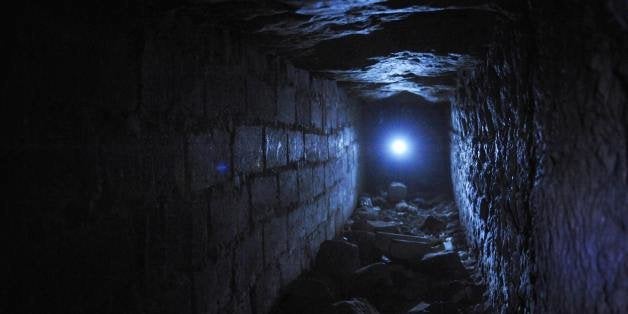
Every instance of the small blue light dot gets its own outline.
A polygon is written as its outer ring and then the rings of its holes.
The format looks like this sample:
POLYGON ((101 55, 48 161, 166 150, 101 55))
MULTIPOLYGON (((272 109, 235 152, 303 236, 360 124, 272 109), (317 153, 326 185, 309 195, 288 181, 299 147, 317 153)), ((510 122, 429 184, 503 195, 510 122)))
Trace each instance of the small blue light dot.
POLYGON ((220 162, 216 167, 216 169, 219 173, 224 174, 228 171, 229 168, 227 164, 223 162, 220 162))

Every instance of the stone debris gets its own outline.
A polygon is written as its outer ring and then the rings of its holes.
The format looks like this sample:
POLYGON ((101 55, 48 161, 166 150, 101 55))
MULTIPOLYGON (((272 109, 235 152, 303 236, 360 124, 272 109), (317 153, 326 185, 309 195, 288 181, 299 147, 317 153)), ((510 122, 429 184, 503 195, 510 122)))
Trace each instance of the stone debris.
POLYGON ((447 237, 443 243, 444 250, 449 251, 453 250, 454 246, 453 245, 452 239, 450 236, 448 239, 447 237))
POLYGON ((441 273, 446 276, 454 275, 464 277, 466 274, 466 270, 464 266, 461 262, 457 252, 449 251, 441 251, 443 252, 429 253, 424 255, 420 261, 414 265, 416 269, 422 272, 433 273, 441 273))
POLYGON ((345 234, 349 241, 357 245, 359 250, 360 259, 361 265, 367 265, 375 262, 379 260, 381 256, 381 254, 375 245, 375 233, 366 231, 353 230, 345 234))
POLYGON ((408 261, 421 259, 424 255, 432 252, 433 251, 431 243, 427 243, 419 241, 396 239, 381 235, 382 234, 376 234, 375 239, 375 247, 381 251, 385 255, 390 258, 400 260, 404 260, 408 261))
POLYGON ((333 309, 334 307, 335 313, 333 314, 379 314, 379 312, 371 305, 366 300, 358 298, 354 298, 347 300, 338 302, 333 304, 333 309))
POLYGON ((448 301, 452 303, 464 303, 471 304, 480 303, 482 296, 481 291, 476 287, 470 286, 466 286, 461 289, 451 297, 448 301))
POLYGON ((425 243, 430 243, 434 244, 439 242, 434 238, 435 237, 429 236, 411 235, 381 232, 376 233, 380 236, 384 237, 388 237, 392 239, 403 240, 420 242, 425 243))
POLYGON ((345 278, 351 275, 355 270, 359 268, 360 264, 359 250, 357 245, 343 240, 327 240, 322 243, 316 257, 315 262, 316 269, 322 273, 335 278, 345 278))
POLYGON ((435 303, 429 304, 429 306, 422 311, 424 312, 417 312, 420 313, 443 314, 459 313, 458 309, 459 309, 457 305, 455 303, 441 302, 437 302, 435 303))
POLYGON ((286 287, 285 292, 277 303, 273 310, 274 313, 329 313, 331 309, 330 305, 336 298, 334 290, 327 280, 320 278, 299 278, 286 287))
POLYGON ((387 203, 385 198, 382 196, 379 196, 372 198, 373 205, 375 206, 382 207, 387 203))
POLYGON ((423 302, 421 302, 408 311, 408 314, 428 313, 430 313, 426 310, 430 307, 430 304, 423 302))
POLYGON ((354 214, 355 215, 357 219, 366 219, 364 220, 372 219, 376 219, 379 217, 381 209, 379 207, 373 206, 371 207, 362 207, 357 209, 354 214))
POLYGON ((358 202, 360 207, 369 208, 369 207, 373 207, 373 203, 371 198, 367 196, 361 196, 358 202))
POLYGON ((405 199, 407 195, 407 188, 405 184, 398 182, 393 182, 389 185, 388 190, 388 198, 390 202, 396 203, 401 201, 405 199))
POLYGON ((395 182, 390 185, 387 193, 375 196, 361 196, 358 201, 358 207, 343 228, 343 233, 336 239, 323 242, 316 257, 314 268, 286 290, 273 313, 481 313, 484 290, 475 267, 475 259, 467 250, 464 234, 460 226, 456 207, 450 199, 443 197, 416 196, 407 200, 407 187, 401 183, 395 182))
POLYGON ((444 229, 445 225, 446 224, 442 221, 432 216, 428 216, 425 220, 421 227, 421 229, 429 233, 435 234, 440 232, 444 229))
POLYGON ((424 199, 420 197, 415 197, 412 202, 417 206, 421 208, 424 208, 431 207, 432 204, 424 199))
POLYGON ((399 228, 403 223, 398 221, 392 221, 372 220, 367 220, 367 224, 369 229, 374 231, 389 232, 398 232, 399 228))

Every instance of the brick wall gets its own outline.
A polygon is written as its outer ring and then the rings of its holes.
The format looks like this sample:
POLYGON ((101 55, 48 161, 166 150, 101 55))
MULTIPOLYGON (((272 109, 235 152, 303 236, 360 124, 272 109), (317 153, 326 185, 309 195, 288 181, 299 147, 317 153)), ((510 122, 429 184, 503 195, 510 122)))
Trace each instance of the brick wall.
MULTIPOLYGON (((218 118, 200 122, 208 127, 190 132, 187 144, 187 165, 190 176, 190 197, 207 200, 208 218, 197 218, 208 222, 205 230, 200 229, 200 235, 206 234, 208 241, 198 249, 209 252, 207 264, 194 270, 195 281, 210 283, 196 292, 202 295, 217 296, 205 300, 199 299, 199 312, 267 312, 280 287, 296 278, 304 268, 308 268, 321 242, 334 236, 350 214, 355 203, 357 164, 357 143, 352 118, 351 103, 333 82, 316 78, 279 59, 262 55, 245 46, 232 46, 231 33, 216 29, 212 38, 227 38, 210 51, 216 59, 210 60, 206 76, 208 81, 207 90, 213 90, 212 82, 228 81, 226 88, 227 95, 204 109, 208 115, 217 114, 218 118), (224 102, 242 104, 240 113, 221 113, 224 102), (223 175, 216 168, 223 164, 232 168, 223 175), (229 286, 210 287, 213 282, 230 282, 229 286), (211 289, 230 290, 230 294, 219 294, 211 289), (231 88, 241 88, 243 93, 231 93, 231 88), (236 65, 227 65, 235 58, 239 59, 236 65)), ((161 53, 144 51, 152 56, 161 53)), ((155 95, 159 87, 150 92, 155 95)))
POLYGON ((3 99, 17 110, 6 124, 11 130, 2 163, 10 186, 4 210, 8 231, 20 240, 9 243, 9 282, 2 288, 0 311, 15 313, 49 312, 82 313, 265 313, 280 288, 309 266, 320 243, 334 236, 354 208, 356 194, 358 150, 352 101, 332 82, 315 77, 278 58, 259 52, 232 30, 208 25, 201 20, 171 13, 139 20, 132 11, 74 6, 38 6, 30 3, 16 13, 10 73, 3 99))

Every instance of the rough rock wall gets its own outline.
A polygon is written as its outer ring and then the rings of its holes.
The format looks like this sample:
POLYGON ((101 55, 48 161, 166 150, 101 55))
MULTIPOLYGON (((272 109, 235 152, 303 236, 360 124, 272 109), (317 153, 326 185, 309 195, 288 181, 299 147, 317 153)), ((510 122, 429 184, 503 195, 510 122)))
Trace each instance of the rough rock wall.
POLYGON ((279 288, 308 267, 320 243, 336 234, 356 202, 357 149, 352 104, 333 82, 317 79, 277 58, 258 53, 239 38, 237 32, 205 25, 196 18, 169 14, 138 20, 132 11, 58 6, 43 7, 32 5, 18 13, 9 77, 3 99, 15 109, 7 122, 12 136, 3 154, 2 166, 10 187, 4 203, 7 228, 16 239, 9 247, 9 281, 3 286, 1 311, 11 313, 263 313, 268 309, 279 288))
POLYGON ((603 4, 582 2, 568 6, 563 20, 554 25, 553 14, 562 4, 537 3, 532 12, 537 17, 538 56, 539 70, 535 76, 540 87, 535 97, 537 102, 534 122, 537 127, 537 154, 539 179, 534 188, 532 207, 536 208, 537 290, 537 307, 539 312, 628 313, 628 241, 628 216, 626 212, 628 205, 628 31, 619 29, 615 12, 608 13, 603 4))
POLYGON ((628 310, 625 297, 628 293, 627 230, 628 216, 624 215, 628 202, 628 105, 628 36, 602 4, 550 3, 533 2, 513 20, 506 20, 501 24, 485 61, 472 72, 462 75, 457 96, 452 108, 452 174, 456 197, 469 238, 476 247, 489 288, 489 302, 497 312, 582 313, 620 313, 628 310))
POLYGON ((531 100, 527 83, 529 78, 519 50, 521 39, 514 32, 503 29, 503 38, 508 41, 490 51, 485 62, 474 71, 462 77, 456 100, 452 105, 452 177, 456 199, 460 209, 460 219, 467 230, 468 236, 480 255, 480 265, 489 286, 489 303, 502 307, 502 312, 517 312, 530 307, 531 295, 531 266, 534 256, 530 234, 532 226, 529 205, 531 183, 533 179, 532 140, 533 136, 531 100))

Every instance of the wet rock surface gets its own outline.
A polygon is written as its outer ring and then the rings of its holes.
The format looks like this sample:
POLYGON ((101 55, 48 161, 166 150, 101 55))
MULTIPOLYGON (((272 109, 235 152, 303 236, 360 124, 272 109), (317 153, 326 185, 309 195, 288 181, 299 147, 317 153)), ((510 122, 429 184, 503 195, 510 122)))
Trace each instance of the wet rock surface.
POLYGON ((376 196, 361 196, 358 202, 358 208, 347 222, 341 235, 333 240, 325 241, 320 247, 314 268, 289 285, 275 305, 272 313, 482 313, 484 288, 475 267, 475 261, 469 254, 459 222, 457 209, 449 197, 440 196, 432 197, 425 195, 408 197, 407 188, 403 186, 403 196, 390 198, 390 191, 376 196))

